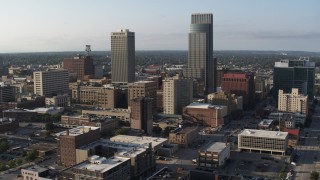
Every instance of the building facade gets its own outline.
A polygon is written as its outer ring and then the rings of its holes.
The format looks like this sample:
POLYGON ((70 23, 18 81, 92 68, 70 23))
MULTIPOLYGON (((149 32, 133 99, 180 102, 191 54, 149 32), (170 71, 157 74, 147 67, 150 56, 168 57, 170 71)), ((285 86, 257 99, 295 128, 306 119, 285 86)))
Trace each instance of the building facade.
POLYGON ((314 96, 315 69, 315 62, 310 62, 309 59, 303 58, 302 58, 298 60, 282 60, 279 62, 275 62, 273 78, 274 89, 273 94, 276 99, 278 99, 278 91, 282 89, 284 93, 289 93, 292 89, 293 88, 298 88, 300 93, 304 95, 308 95, 309 99, 309 100, 313 100, 314 96))
POLYGON ((185 128, 178 128, 174 130, 169 133, 169 139, 168 139, 170 144, 177 144, 181 147, 182 147, 186 148, 189 147, 197 140, 198 136, 198 131, 197 127, 189 127, 185 128))
POLYGON ((152 134, 153 122, 152 103, 152 99, 150 99, 142 97, 137 97, 139 98, 132 99, 131 102, 131 116, 130 127, 133 129, 139 129, 145 131, 143 132, 150 135, 152 134))
POLYGON ((279 90, 278 97, 278 109, 279 111, 290 112, 294 113, 299 112, 305 114, 309 113, 308 112, 308 95, 304 96, 303 94, 299 94, 299 89, 297 88, 292 88, 292 89, 291 93, 284 93, 284 91, 283 90, 279 90))
POLYGON ((217 127, 225 124, 225 118, 224 118, 227 114, 227 106, 214 105, 202 103, 191 103, 191 104, 183 108, 183 118, 187 120, 194 121, 192 122, 198 123, 212 127, 217 127))
POLYGON ((234 94, 228 94, 222 91, 219 92, 208 94, 207 98, 208 102, 209 103, 213 105, 220 105, 227 106, 228 110, 228 111, 229 116, 230 114, 233 110, 240 109, 242 110, 243 108, 243 101, 242 96, 237 96, 234 94))
POLYGON ((68 85, 68 71, 66 70, 50 70, 46 71, 37 71, 33 73, 34 81, 34 93, 41 96, 52 97, 50 96, 61 94, 65 94, 69 92, 68 85))
POLYGON ((111 35, 111 69, 112 83, 127 83, 134 82, 135 80, 135 33, 131 32, 127 29, 121 29, 120 32, 112 32, 111 35))
POLYGON ((153 109, 157 108, 156 107, 156 103, 157 93, 156 95, 157 87, 157 82, 151 81, 136 81, 138 82, 130 83, 128 85, 128 106, 131 106, 131 100, 135 98, 140 97, 151 98, 152 100, 153 109))
POLYGON ((255 103, 255 99, 254 74, 252 73, 226 73, 228 74, 224 74, 223 79, 222 77, 221 87, 223 91, 227 93, 234 94, 237 96, 242 96, 243 98, 244 108, 247 109, 254 107, 255 103))
POLYGON ((99 128, 95 127, 85 126, 78 126, 78 127, 61 132, 56 134, 57 138, 58 138, 57 143, 58 144, 57 159, 58 164, 65 167, 70 167, 80 162, 77 162, 76 149, 82 146, 90 143, 99 139, 100 137, 100 132, 99 128))
POLYGON ((285 155, 288 145, 288 133, 286 132, 270 131, 263 130, 245 129, 239 134, 238 135, 238 149, 242 150, 246 150, 252 152, 258 152, 262 153, 262 152, 274 154, 278 154, 285 155))
POLYGON ((213 58, 213 14, 191 14, 191 22, 189 35, 188 56, 188 67, 184 69, 184 76, 190 78, 195 79, 201 83, 199 84, 203 84, 203 92, 198 92, 201 93, 208 94, 216 91, 216 62, 217 60, 213 58))
POLYGON ((177 75, 177 76, 163 80, 163 113, 166 114, 182 114, 182 111, 183 107, 188 105, 192 102, 193 94, 193 81, 190 79, 183 79, 177 75))
POLYGON ((70 96, 67 94, 63 94, 65 95, 59 95, 51 97, 47 97, 45 98, 45 102, 46 106, 64 107, 66 107, 70 106, 70 96))
POLYGON ((5 102, 16 101, 16 87, 14 86, 0 86, 0 102, 5 102))
POLYGON ((94 66, 93 59, 89 56, 78 55, 80 54, 77 55, 71 58, 64 58, 63 61, 63 68, 67 70, 71 74, 75 74, 77 80, 82 80, 86 79, 86 76, 93 77, 94 75, 94 66))
POLYGON ((208 145, 208 146, 203 149, 200 149, 198 152, 197 167, 206 170, 212 170, 217 169, 221 167, 225 164, 227 159, 229 159, 230 155, 230 145, 222 142, 215 142, 208 145))

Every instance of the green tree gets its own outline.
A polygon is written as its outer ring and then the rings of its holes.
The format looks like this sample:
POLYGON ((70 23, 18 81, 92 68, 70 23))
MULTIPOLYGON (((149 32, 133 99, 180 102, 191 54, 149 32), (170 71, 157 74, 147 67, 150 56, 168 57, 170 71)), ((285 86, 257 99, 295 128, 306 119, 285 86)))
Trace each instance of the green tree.
POLYGON ((16 164, 19 165, 21 165, 23 162, 24 161, 20 158, 16 160, 16 164))
POLYGON ((8 166, 11 168, 15 167, 16 165, 16 161, 15 160, 11 160, 8 162, 8 166))
POLYGON ((7 139, 8 138, 3 138, 1 139, 0 140, 0 153, 2 153, 8 150, 9 148, 9 143, 7 139))
POLYGON ((27 154, 25 158, 27 161, 31 161, 35 160, 38 156, 39 155, 37 150, 34 150, 28 153, 27 154))
POLYGON ((123 128, 115 130, 114 134, 117 135, 123 135, 127 133, 128 131, 128 129, 121 129, 123 128))
POLYGON ((152 130, 152 132, 156 134, 160 134, 162 132, 162 128, 158 126, 154 126, 152 130))
POLYGON ((45 125, 45 129, 48 131, 50 131, 54 130, 54 126, 53 123, 46 123, 45 125))
POLYGON ((169 127, 167 126, 163 131, 163 135, 164 137, 168 137, 170 132, 171 131, 169 127))
POLYGON ((315 171, 312 171, 310 175, 310 180, 318 180, 319 178, 319 173, 315 171))
POLYGON ((6 167, 4 163, 0 162, 0 171, 2 171, 6 170, 6 167))

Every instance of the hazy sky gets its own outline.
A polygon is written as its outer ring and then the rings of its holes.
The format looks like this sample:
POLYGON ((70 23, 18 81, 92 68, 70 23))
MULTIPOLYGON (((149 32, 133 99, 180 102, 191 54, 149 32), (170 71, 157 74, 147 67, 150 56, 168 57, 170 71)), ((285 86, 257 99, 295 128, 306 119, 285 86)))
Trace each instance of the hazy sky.
POLYGON ((84 50, 85 44, 90 44, 93 51, 98 50, 110 50, 110 33, 124 28, 135 32, 136 38, 136 50, 187 50, 189 25, 192 13, 214 13, 214 50, 293 50, 320 51, 320 0, 314 0, 183 0, 0 0, 0 53, 7 52, 71 51, 76 50, 84 50))

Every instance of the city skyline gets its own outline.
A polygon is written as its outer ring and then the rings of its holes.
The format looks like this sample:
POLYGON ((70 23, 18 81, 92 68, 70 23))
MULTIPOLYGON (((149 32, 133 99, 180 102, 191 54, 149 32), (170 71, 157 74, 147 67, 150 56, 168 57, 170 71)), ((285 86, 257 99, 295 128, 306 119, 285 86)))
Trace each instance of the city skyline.
POLYGON ((0 9, 0 20, 2 24, 0 31, 0 53, 15 52, 75 51, 83 50, 84 44, 91 44, 94 51, 110 51, 110 33, 124 28, 129 29, 136 33, 136 50, 188 50, 188 36, 190 15, 194 13, 213 13, 213 25, 214 50, 284 50, 319 51, 317 43, 320 39, 320 25, 316 22, 320 15, 316 8, 320 5, 319 1, 313 0, 304 2, 296 0, 291 1, 287 0, 279 2, 275 0, 263 2, 259 2, 251 0, 246 0, 239 2, 234 0, 226 1, 213 1, 205 0, 198 2, 189 0, 172 2, 168 1, 154 2, 143 0, 138 2, 125 0, 120 2, 116 1, 105 1, 97 0, 90 3, 84 0, 74 1, 45 1, 41 2, 34 0, 27 1, 17 0, 10 1, 4 0, 0 9))

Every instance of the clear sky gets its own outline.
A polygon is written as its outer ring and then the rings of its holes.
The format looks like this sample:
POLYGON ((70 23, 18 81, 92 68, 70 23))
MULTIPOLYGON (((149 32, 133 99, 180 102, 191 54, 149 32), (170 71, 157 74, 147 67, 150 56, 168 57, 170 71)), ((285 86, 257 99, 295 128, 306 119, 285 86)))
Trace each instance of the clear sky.
POLYGON ((86 44, 90 44, 93 51, 98 50, 110 50, 110 33, 124 28, 135 32, 136 38, 136 50, 187 50, 189 25, 192 13, 214 13, 214 50, 299 50, 320 52, 320 0, 314 0, 0 0, 0 53, 9 52, 31 52, 84 50, 86 44))

